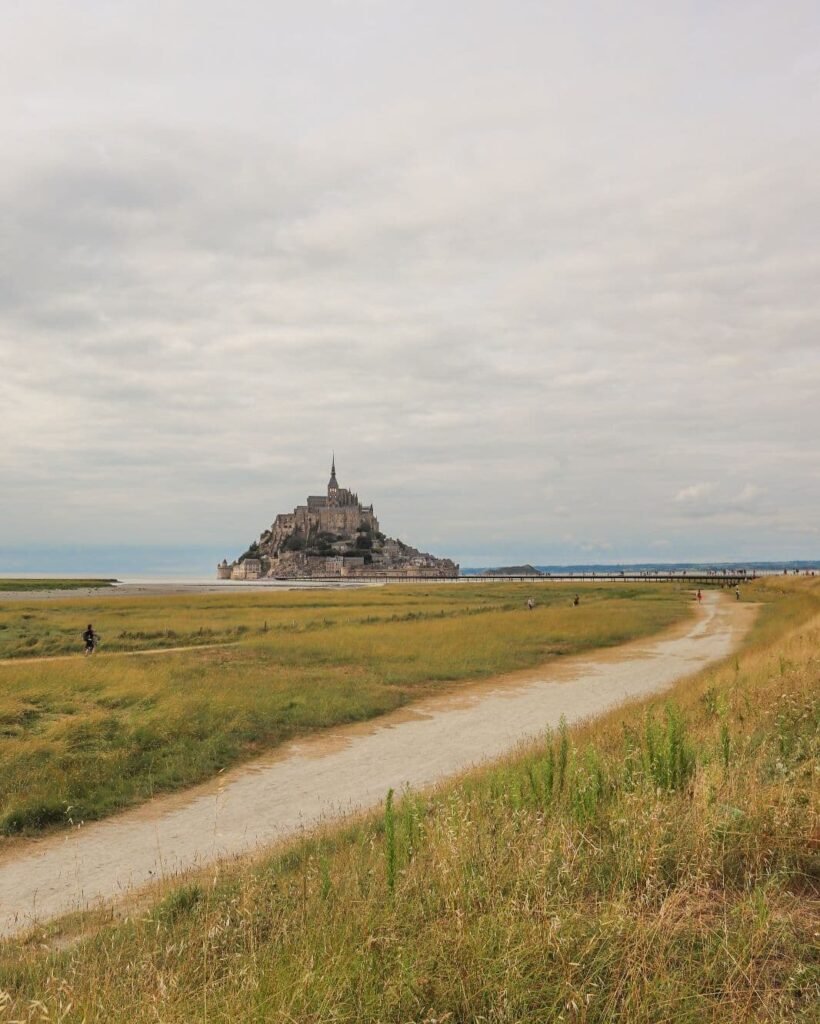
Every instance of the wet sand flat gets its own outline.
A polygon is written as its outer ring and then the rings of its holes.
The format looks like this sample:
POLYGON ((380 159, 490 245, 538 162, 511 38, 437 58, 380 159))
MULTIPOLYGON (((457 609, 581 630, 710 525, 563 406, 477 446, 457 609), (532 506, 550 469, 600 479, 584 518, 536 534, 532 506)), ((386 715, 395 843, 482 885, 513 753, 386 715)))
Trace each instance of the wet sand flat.
POLYGON ((515 746, 557 725, 563 714, 569 723, 598 714, 623 702, 659 692, 731 652, 751 622, 754 607, 733 602, 715 592, 706 592, 696 620, 654 639, 638 641, 599 654, 570 658, 560 664, 483 683, 457 693, 431 698, 363 725, 336 727, 316 736, 288 744, 270 755, 244 765, 184 793, 158 799, 122 815, 43 839, 15 845, 0 858, 0 935, 12 935, 42 921, 75 910, 95 907, 163 878, 225 858, 248 853, 298 834, 313 825, 379 804, 389 788, 424 787, 510 751, 515 746))
POLYGON ((352 579, 312 580, 308 579, 276 580, 267 579, 254 581, 171 582, 117 583, 109 586, 65 589, 0 590, 0 603, 23 603, 41 601, 64 601, 79 598, 92 598, 96 600, 141 597, 167 597, 191 595, 237 594, 266 592, 271 593, 299 590, 347 590, 386 586, 385 580, 360 580, 352 579))

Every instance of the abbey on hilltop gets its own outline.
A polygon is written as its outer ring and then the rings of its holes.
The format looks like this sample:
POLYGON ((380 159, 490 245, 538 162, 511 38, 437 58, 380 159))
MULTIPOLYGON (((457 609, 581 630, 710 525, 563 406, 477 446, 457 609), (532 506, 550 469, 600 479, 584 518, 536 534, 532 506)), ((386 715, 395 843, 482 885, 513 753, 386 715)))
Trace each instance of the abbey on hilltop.
POLYGON ((383 535, 371 505, 364 506, 355 493, 338 485, 334 454, 326 495, 309 496, 305 504, 299 505, 292 512, 278 514, 270 527, 240 557, 229 564, 225 559, 217 568, 218 579, 292 578, 334 576, 396 576, 440 578, 458 577, 459 566, 450 560, 437 558, 383 535))

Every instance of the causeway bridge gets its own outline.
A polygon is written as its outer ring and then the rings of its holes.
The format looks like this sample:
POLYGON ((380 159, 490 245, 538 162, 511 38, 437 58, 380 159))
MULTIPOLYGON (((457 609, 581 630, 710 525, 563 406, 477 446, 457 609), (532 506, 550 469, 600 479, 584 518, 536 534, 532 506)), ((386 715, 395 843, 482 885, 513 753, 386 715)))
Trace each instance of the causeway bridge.
POLYGON ((756 579, 755 573, 740 571, 718 571, 692 570, 675 572, 665 571, 629 572, 612 571, 573 573, 548 573, 537 575, 524 574, 519 575, 478 574, 459 577, 458 582, 468 582, 474 580, 485 582, 496 581, 541 583, 546 582, 600 583, 605 582, 675 582, 690 583, 697 586, 712 585, 734 586, 756 579))
MULTIPOLYGON (((722 571, 694 570, 678 571, 609 571, 576 573, 514 574, 480 573, 450 577, 381 573, 369 575, 359 574, 353 576, 321 575, 299 578, 293 582, 338 583, 348 584, 359 583, 403 583, 452 584, 506 582, 523 582, 535 585, 554 582, 575 583, 681 583, 699 587, 706 586, 734 587, 758 578, 755 572, 742 570, 722 571)), ((279 582, 288 581, 284 577, 279 582)))

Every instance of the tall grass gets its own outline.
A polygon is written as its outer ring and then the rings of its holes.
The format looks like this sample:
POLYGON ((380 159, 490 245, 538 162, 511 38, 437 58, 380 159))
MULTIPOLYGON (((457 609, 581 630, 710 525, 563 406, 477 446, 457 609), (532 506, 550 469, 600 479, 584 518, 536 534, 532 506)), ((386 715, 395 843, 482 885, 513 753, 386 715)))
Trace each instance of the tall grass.
POLYGON ((656 588, 600 588, 574 609, 568 589, 544 587, 535 612, 525 610, 529 587, 455 585, 427 590, 404 587, 314 595, 292 594, 129 599, 117 597, 0 606, 0 628, 66 632, 69 623, 92 621, 105 638, 119 621, 132 636, 162 634, 163 640, 230 638, 230 646, 140 658, 101 654, 52 662, 25 662, 0 665, 0 834, 32 833, 105 816, 132 803, 191 784, 299 734, 382 714, 460 681, 533 666, 549 659, 651 633, 683 617, 692 601, 684 593, 656 588))
MULTIPOLYGON (((19 599, 0 601, 0 659, 80 654, 82 650, 81 634, 90 620, 102 638, 102 653, 150 650, 234 642, 272 633, 271 642, 297 636, 325 647, 329 633, 345 626, 359 632, 361 627, 442 620, 505 611, 519 612, 534 589, 529 584, 453 585, 432 587, 400 586, 341 591, 224 593, 135 596, 107 590, 91 597, 67 597, 48 601, 19 599)), ((683 600, 679 588, 613 585, 589 588, 580 609, 572 609, 579 620, 590 614, 603 622, 602 605, 610 605, 614 618, 609 627, 618 634, 618 611, 612 602, 638 600, 647 607, 672 609, 683 600)), ((548 610, 570 610, 573 588, 555 584, 539 584, 536 618, 548 610)), ((610 642, 619 642, 616 634, 610 642)))
POLYGON ((615 711, 600 721, 552 735, 523 753, 427 795, 409 794, 353 826, 316 835, 256 864, 196 875, 115 927, 93 914, 53 926, 0 953, 0 1020, 125 1021, 452 1021, 692 1022, 816 1022, 820 974, 817 949, 820 854, 817 808, 819 591, 805 591, 794 600, 769 603, 764 634, 732 660, 678 686, 662 701, 615 711))
POLYGON ((393 803, 394 792, 392 788, 388 791, 385 803, 384 822, 386 876, 387 886, 391 893, 395 890, 396 876, 396 842, 395 815, 393 803))

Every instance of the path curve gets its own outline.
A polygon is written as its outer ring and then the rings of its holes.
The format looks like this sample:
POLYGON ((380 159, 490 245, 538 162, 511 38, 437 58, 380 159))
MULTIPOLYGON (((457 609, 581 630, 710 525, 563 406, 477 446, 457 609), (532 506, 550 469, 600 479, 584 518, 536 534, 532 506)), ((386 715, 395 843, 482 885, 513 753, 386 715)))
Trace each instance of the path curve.
POLYGON ((715 592, 707 592, 695 620, 664 635, 480 684, 455 694, 431 698, 368 723, 332 728, 321 734, 287 744, 274 753, 233 770, 191 790, 154 801, 110 819, 14 847, 0 857, 0 937, 22 932, 38 922, 78 909, 91 908, 173 874, 227 857, 240 855, 294 835, 320 822, 382 802, 388 788, 423 787, 504 753, 558 723, 563 714, 569 723, 597 714, 625 701, 656 693, 730 653, 749 625, 754 607, 724 600, 715 592))

